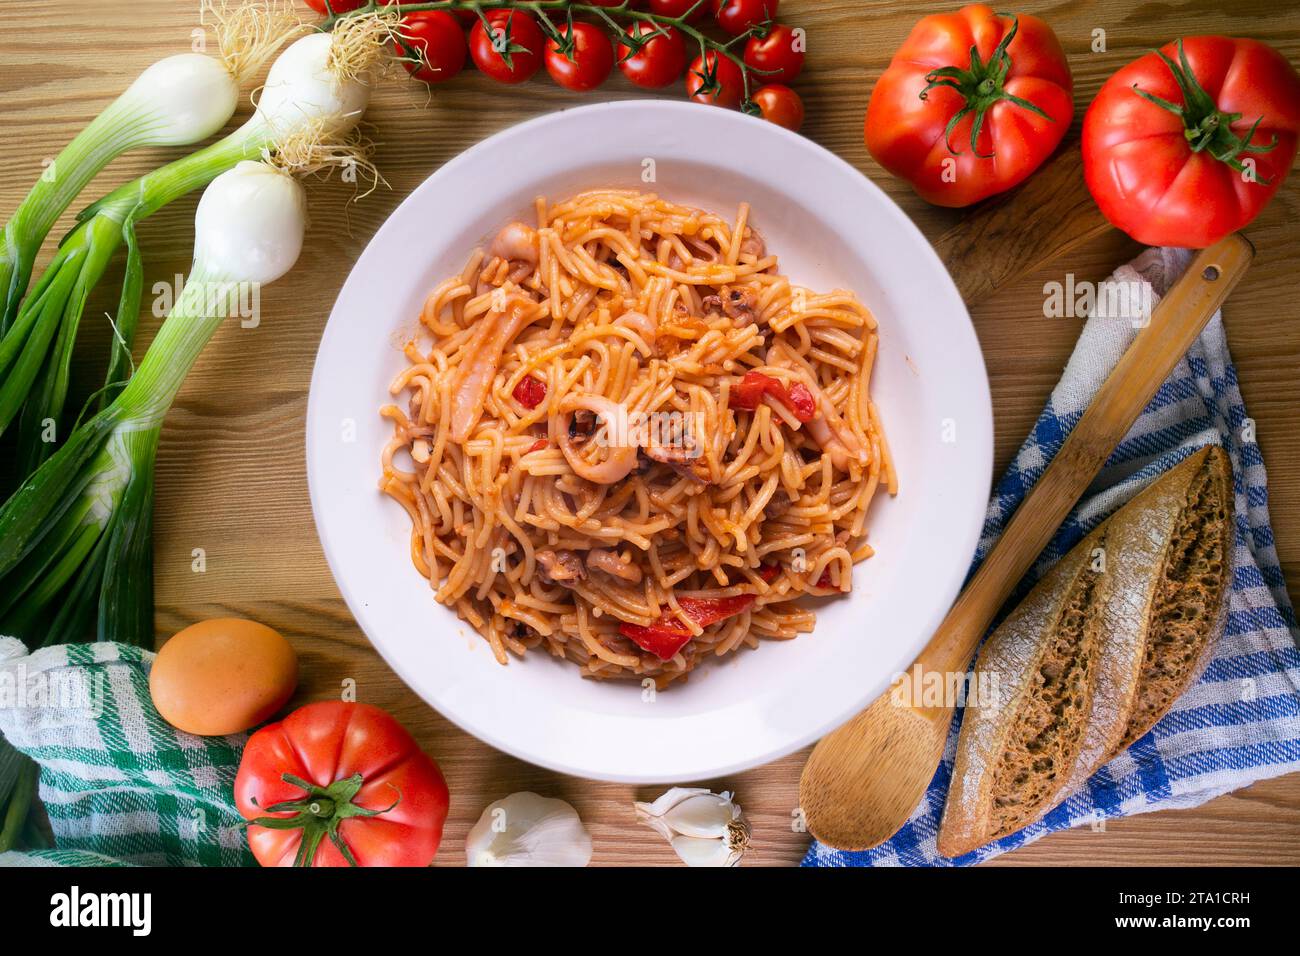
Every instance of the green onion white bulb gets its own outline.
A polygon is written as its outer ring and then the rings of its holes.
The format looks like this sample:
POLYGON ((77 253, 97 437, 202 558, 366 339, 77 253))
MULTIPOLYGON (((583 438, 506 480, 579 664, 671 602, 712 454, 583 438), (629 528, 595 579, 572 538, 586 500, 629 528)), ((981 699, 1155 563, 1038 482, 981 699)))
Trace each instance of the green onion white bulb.
POLYGON ((159 60, 143 71, 110 109, 117 111, 124 125, 134 129, 137 134, 130 147, 186 145, 207 138, 222 128, 233 115, 239 100, 239 84, 228 69, 217 59, 197 53, 182 53, 159 60))

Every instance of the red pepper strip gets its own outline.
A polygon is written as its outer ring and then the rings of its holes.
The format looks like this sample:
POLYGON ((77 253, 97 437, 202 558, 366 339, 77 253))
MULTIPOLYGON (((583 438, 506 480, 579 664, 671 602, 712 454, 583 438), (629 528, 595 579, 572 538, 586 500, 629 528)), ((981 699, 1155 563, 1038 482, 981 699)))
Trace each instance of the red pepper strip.
POLYGON ((817 402, 808 387, 803 382, 795 382, 788 390, 788 399, 786 403, 791 409, 796 419, 805 423, 809 421, 817 414, 817 402))
POLYGON ((624 622, 620 624, 619 632, 643 649, 664 661, 671 660, 674 655, 691 640, 692 636, 690 632, 684 629, 680 632, 660 628, 658 623, 645 627, 624 622))
POLYGON ((543 381, 533 376, 526 376, 518 382, 511 394, 518 403, 529 409, 534 409, 545 400, 547 393, 547 386, 543 381))
MULTIPOLYGON (((645 650, 664 660, 669 660, 690 641, 693 635, 684 623, 670 612, 664 612, 658 620, 647 626, 624 623, 620 624, 619 632, 645 650)), ((682 597, 677 601, 683 612, 701 628, 705 627, 748 610, 755 601, 755 595, 739 595, 725 598, 698 598, 682 597)))
POLYGON ((729 400, 729 408, 751 411, 756 409, 761 401, 764 394, 774 387, 780 389, 781 385, 777 380, 760 372, 750 370, 746 373, 740 383, 735 384, 731 390, 729 400))
POLYGON ((752 411, 758 407, 764 395, 770 395, 788 407, 800 422, 808 422, 816 414, 816 401, 805 384, 796 382, 789 390, 778 380, 761 372, 751 370, 746 373, 741 382, 734 386, 729 396, 729 408, 752 411))
POLYGON ((548 447, 548 441, 545 439, 538 439, 528 450, 527 454, 541 450, 542 450, 548 447))

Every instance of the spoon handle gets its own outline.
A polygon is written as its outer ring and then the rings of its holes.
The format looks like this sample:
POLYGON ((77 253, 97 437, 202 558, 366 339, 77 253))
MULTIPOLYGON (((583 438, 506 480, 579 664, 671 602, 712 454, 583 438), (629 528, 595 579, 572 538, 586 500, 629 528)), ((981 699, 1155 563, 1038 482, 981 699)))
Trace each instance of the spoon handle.
POLYGON ((1136 336, 1055 456, 1012 517, 1001 537, 957 600, 918 659, 923 670, 964 671, 985 631, 1018 581, 1023 577, 1159 388, 1246 271, 1255 249, 1241 234, 1233 234, 1197 254, 1186 271, 1155 308, 1149 323, 1136 336))

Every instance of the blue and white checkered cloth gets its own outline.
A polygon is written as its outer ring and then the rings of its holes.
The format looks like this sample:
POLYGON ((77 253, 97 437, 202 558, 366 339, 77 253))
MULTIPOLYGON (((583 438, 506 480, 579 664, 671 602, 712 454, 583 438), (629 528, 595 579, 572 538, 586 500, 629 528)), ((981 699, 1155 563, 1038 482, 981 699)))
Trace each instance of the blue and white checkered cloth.
MULTIPOLYGON (((1229 453, 1233 465, 1236 503, 1236 560, 1226 628, 1202 677, 1152 730, 1098 772, 1085 785, 1037 823, 957 859, 938 855, 936 836, 952 771, 959 722, 955 719, 941 764, 922 802, 902 829, 883 845, 865 852, 841 852, 814 842, 803 864, 809 866, 961 865, 982 861, 1035 840, 1050 832, 1083 825, 1101 826, 1106 818, 1196 805, 1259 780, 1300 770, 1300 656, 1296 616, 1285 588, 1268 516, 1266 475, 1261 453, 1240 394, 1220 315, 1215 316, 1110 458, 1089 493, 1064 524, 1012 599, 1012 605, 1061 557, 1116 508, 1197 448, 1219 442, 1229 453)), ((1131 322, 1094 315, 1086 324, 1062 378, 990 502, 974 563, 984 558, 1030 487, 1035 483, 1135 335, 1131 322)), ((1149 281, 1158 297, 1191 261, 1187 250, 1149 249, 1113 277, 1117 281, 1149 281)))

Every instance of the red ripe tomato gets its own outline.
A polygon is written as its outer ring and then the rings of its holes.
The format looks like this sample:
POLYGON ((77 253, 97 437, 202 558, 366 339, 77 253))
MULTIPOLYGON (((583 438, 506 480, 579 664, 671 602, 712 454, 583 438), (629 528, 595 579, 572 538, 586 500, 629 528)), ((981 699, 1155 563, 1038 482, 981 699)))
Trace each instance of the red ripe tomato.
POLYGON ((1034 16, 996 16, 990 7, 974 3, 954 13, 928 16, 919 21, 897 52, 872 92, 865 123, 865 140, 871 153, 889 172, 907 179, 924 199, 941 206, 964 206, 1013 187, 1025 179, 1051 154, 1069 128, 1073 112, 1071 75, 1060 42, 1047 24, 1034 16))
POLYGON ((1255 40, 1201 35, 1172 43, 1122 68, 1105 83, 1084 118, 1082 143, 1085 179, 1096 202, 1109 221, 1143 244, 1202 248, 1251 223, 1282 185, 1296 154, 1300 120, 1300 75, 1278 51, 1255 40))
POLYGON ((418 11, 402 18, 399 28, 400 36, 396 44, 404 66, 415 77, 428 83, 438 83, 451 79, 463 69, 467 53, 465 35, 458 20, 445 11, 418 11))
POLYGON ((670 26, 662 27, 643 21, 638 21, 628 27, 627 36, 638 37, 660 32, 649 40, 634 54, 629 56, 630 49, 624 42, 619 46, 620 69, 631 82, 640 87, 651 89, 661 88, 674 82, 680 77, 687 61, 685 42, 681 32, 670 26))
POLYGON ((795 91, 789 87, 779 84, 770 84, 762 87, 753 94, 752 99, 764 119, 791 130, 797 131, 801 127, 804 117, 804 107, 801 99, 795 91))
POLYGON ((543 61, 546 40, 535 19, 524 11, 499 9, 486 13, 487 28, 482 18, 476 21, 470 32, 470 54, 476 66, 483 72, 499 82, 513 84, 524 82, 538 71, 543 61))
POLYGON ((744 80, 741 68, 729 57, 710 50, 705 57, 696 57, 689 66, 686 78, 687 97, 697 102, 731 108, 739 106, 744 94, 744 80))
POLYGON ((708 0, 653 0, 649 0, 648 7, 649 12, 667 17, 676 18, 689 14, 686 23, 697 23, 708 11, 708 0))
POLYGON ((256 732, 246 744, 234 787, 236 806, 248 822, 249 847, 262 866, 428 866, 439 846, 448 807, 448 789, 438 768, 394 717, 372 705, 327 701, 307 705, 256 732), (258 822, 271 819, 294 822, 270 827, 258 822))
POLYGON ((612 45, 605 31, 592 23, 576 22, 571 25, 561 25, 557 29, 563 43, 553 39, 548 40, 545 57, 547 71, 557 84, 571 90, 588 91, 597 88, 607 79, 613 67, 614 57, 612 45))
POLYGON ((752 27, 774 19, 777 14, 779 0, 710 0, 714 17, 721 29, 733 36, 739 36, 752 27))
MULTIPOLYGON (((368 0, 330 0, 330 6, 335 14, 347 13, 357 9, 364 5, 368 0)), ((306 0, 307 5, 314 11, 325 16, 329 13, 326 4, 326 0, 306 0)))
POLYGON ((754 36, 747 41, 744 52, 744 62, 755 70, 761 82, 788 85, 798 76, 803 67, 805 55, 802 34, 798 34, 787 25, 774 25, 764 37, 754 36))

